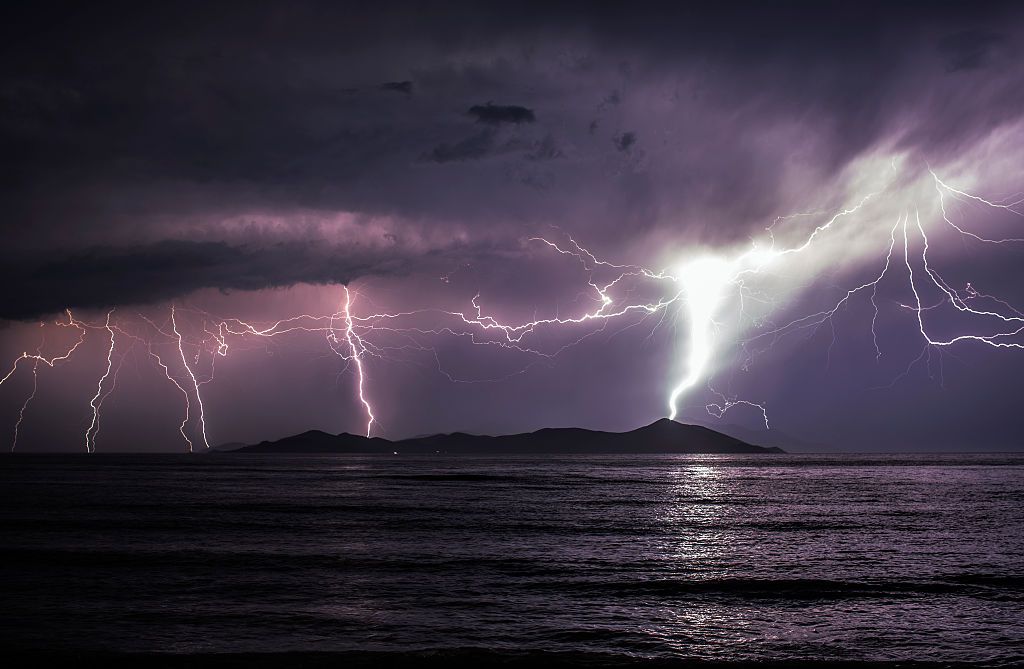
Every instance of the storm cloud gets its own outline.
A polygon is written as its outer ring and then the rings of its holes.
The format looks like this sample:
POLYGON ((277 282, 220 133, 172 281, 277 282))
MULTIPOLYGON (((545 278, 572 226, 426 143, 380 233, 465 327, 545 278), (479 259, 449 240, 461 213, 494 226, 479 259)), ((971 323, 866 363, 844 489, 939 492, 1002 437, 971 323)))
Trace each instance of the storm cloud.
POLYGON ((518 105, 496 105, 489 103, 484 105, 475 105, 469 108, 468 113, 482 123, 494 125, 532 123, 537 121, 533 110, 518 105))
MULTIPOLYGON (((698 11, 673 4, 643 8, 546 3, 464 10, 458 23, 413 3, 356 9, 332 3, 225 5, 212 15, 198 2, 151 10, 99 3, 62 7, 62 22, 27 4, 13 11, 3 29, 0 99, 0 201, 6 263, 43 253, 52 264, 53 243, 72 256, 90 248, 173 249, 181 227, 204 220, 205 241, 238 245, 211 220, 271 212, 286 226, 309 209, 403 218, 443 232, 452 226, 515 239, 549 223, 579 231, 600 250, 678 227, 681 220, 702 244, 741 240, 771 217, 800 205, 785 192, 785 169, 765 170, 799 153, 807 178, 823 184, 869 148, 888 142, 934 164, 1021 115, 1019 11, 1011 4, 896 4, 738 3, 698 11)), ((56 293, 45 309, 76 293, 54 273, 27 278, 56 293)), ((154 288, 153 299, 165 298, 172 287, 154 288)), ((32 316, 27 306, 11 312, 32 316)))
MULTIPOLYGON (((167 240, 144 246, 92 248, 55 261, 34 265, 11 261, 0 274, 5 285, 22 285, 22 290, 5 291, 0 301, 0 318, 19 319, 60 311, 70 305, 87 309, 102 309, 148 303, 187 294, 205 288, 248 291, 289 286, 297 283, 342 284, 360 276, 402 273, 410 260, 395 254, 384 256, 363 250, 341 249, 328 250, 316 243, 292 243, 255 247, 233 246, 223 242, 195 242, 180 240, 167 240)), ((417 258, 417 265, 423 267, 423 258, 417 258)))

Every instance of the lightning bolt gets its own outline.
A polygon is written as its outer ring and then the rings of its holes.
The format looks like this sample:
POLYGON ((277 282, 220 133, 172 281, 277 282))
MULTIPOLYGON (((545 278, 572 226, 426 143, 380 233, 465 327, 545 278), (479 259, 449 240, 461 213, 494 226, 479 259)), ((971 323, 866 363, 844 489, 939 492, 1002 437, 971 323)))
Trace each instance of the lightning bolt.
POLYGON ((356 367, 358 398, 365 411, 367 419, 365 433, 369 438, 375 421, 373 410, 367 397, 365 386, 365 371, 363 363, 363 356, 366 352, 366 346, 363 340, 355 331, 355 321, 351 312, 352 300, 348 286, 343 286, 344 299, 341 314, 344 321, 343 333, 347 348, 345 352, 337 350, 339 343, 333 325, 335 316, 332 316, 329 336, 333 350, 345 360, 351 360, 356 367))
MULTIPOLYGON (((598 257, 569 234, 523 240, 577 264, 584 277, 576 303, 588 305, 571 313, 517 321, 504 320, 486 306, 479 291, 470 299, 466 310, 432 308, 355 314, 356 296, 364 298, 362 311, 374 311, 374 305, 349 286, 342 286, 340 305, 334 313, 306 313, 258 324, 172 303, 164 326, 140 312, 136 327, 120 313, 116 324, 110 310, 101 326, 76 319, 69 310, 57 326, 77 328, 79 339, 57 356, 46 357, 41 343, 35 354, 21 353, 0 381, 5 384, 23 364, 31 363, 32 389, 20 408, 14 430, 14 445, 39 384, 39 365, 53 368, 76 353, 90 331, 103 333, 109 340, 104 371, 89 402, 93 417, 85 433, 86 450, 95 452, 103 403, 114 391, 124 352, 115 367, 115 346, 142 344, 155 365, 184 398, 184 417, 178 429, 190 453, 198 440, 206 450, 210 445, 202 388, 213 381, 217 360, 234 350, 280 337, 318 335, 354 375, 356 396, 367 437, 381 427, 368 387, 367 363, 371 359, 407 360, 424 354, 448 380, 461 383, 496 382, 524 372, 595 335, 614 335, 639 326, 650 327, 648 338, 676 316, 685 323, 680 377, 670 385, 665 403, 669 418, 677 418, 681 399, 702 385, 715 399, 703 405, 708 415, 719 419, 736 406, 756 410, 770 428, 765 405, 714 389, 711 382, 721 364, 715 360, 731 342, 748 355, 742 370, 749 370, 757 350, 767 350, 794 333, 831 327, 835 344, 835 317, 855 300, 864 299, 873 313, 866 325, 878 361, 884 354, 878 337, 880 285, 903 274, 912 303, 900 306, 911 313, 925 348, 907 369, 937 350, 972 341, 997 349, 1023 349, 1024 314, 1005 300, 979 291, 971 282, 958 291, 945 280, 929 255, 932 244, 917 202, 904 205, 885 236, 880 236, 878 264, 868 280, 853 283, 827 308, 786 320, 780 325, 747 314, 748 305, 774 313, 780 303, 760 285, 779 268, 791 268, 797 257, 826 257, 837 233, 860 219, 866 208, 882 201, 890 185, 832 209, 777 217, 765 230, 767 234, 744 249, 700 253, 677 260, 661 271, 634 264, 618 264, 598 257), (449 337, 527 359, 516 371, 491 378, 464 378, 445 369, 433 341, 449 337), (947 337, 933 334, 928 324, 942 308, 950 308, 977 325, 947 337), (810 228, 788 246, 777 241, 793 233, 781 225, 810 228), (637 299, 638 286, 652 286, 662 295, 655 299, 637 299), (736 341, 725 339, 728 322, 735 322, 736 341), (566 333, 552 346, 550 335, 566 333), (743 331, 752 326, 758 330, 747 337, 743 331), (939 300, 928 304, 926 293, 939 300)), ((937 223, 961 236, 988 245, 1016 244, 1024 240, 983 235, 957 222, 949 210, 952 201, 1023 217, 1024 198, 988 199, 948 184, 928 166, 931 190, 936 195, 937 223)), ((440 278, 449 285, 452 273, 440 278)))
POLYGON ((15 359, 10 369, 0 380, 0 385, 2 385, 10 379, 17 370, 20 363, 26 360, 32 360, 36 362, 40 362, 52 368, 58 363, 66 360, 70 358, 84 341, 87 330, 84 324, 74 319, 70 310, 67 310, 68 323, 57 322, 57 325, 63 327, 73 327, 79 330, 80 334, 79 338, 65 353, 48 359, 40 353, 33 355, 24 352, 15 359))
POLYGON ((95 451, 95 445, 100 426, 100 412, 103 402, 110 393, 102 394, 104 384, 111 374, 113 363, 113 355, 115 344, 115 333, 111 325, 111 318, 113 310, 107 313, 104 327, 108 331, 110 344, 107 353, 105 371, 98 381, 96 393, 89 402, 92 412, 92 420, 85 433, 85 443, 86 451, 90 453, 95 451))
POLYGON ((16 450, 21 425, 24 421, 25 413, 29 405, 35 397, 38 389, 38 368, 43 348, 45 344, 45 330, 42 341, 37 349, 36 357, 33 361, 32 372, 32 389, 30 393, 23 402, 19 410, 17 419, 14 428, 11 450, 12 452, 16 450))
POLYGON ((713 338, 714 317, 721 305, 726 287, 733 281, 734 274, 731 270, 730 264, 711 256, 684 264, 677 277, 687 297, 686 307, 689 319, 689 350, 687 358, 687 373, 671 392, 668 400, 669 418, 674 420, 677 415, 677 403, 681 395, 700 381, 713 354, 713 338))
MULTIPOLYGON (((192 388, 197 402, 198 410, 198 420, 199 428, 203 443, 206 449, 210 448, 208 437, 206 431, 205 411, 200 390, 200 383, 188 363, 184 349, 184 340, 182 335, 178 329, 176 317, 176 307, 172 303, 171 310, 171 320, 172 330, 177 340, 177 347, 183 367, 191 381, 192 388)), ((186 408, 186 423, 188 417, 186 408)), ((189 441, 190 450, 192 445, 189 441)))

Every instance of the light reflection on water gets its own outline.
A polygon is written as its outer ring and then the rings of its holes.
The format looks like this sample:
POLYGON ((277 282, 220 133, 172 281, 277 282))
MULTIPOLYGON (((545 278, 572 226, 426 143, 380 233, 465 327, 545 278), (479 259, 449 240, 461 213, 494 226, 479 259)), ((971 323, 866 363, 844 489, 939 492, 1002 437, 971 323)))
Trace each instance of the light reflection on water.
POLYGON ((0 640, 9 648, 52 646, 55 628, 66 647, 172 651, 393 650, 464 647, 589 651, 718 659, 1021 660, 1024 615, 1024 458, 1019 456, 769 456, 510 458, 213 457, 7 458, 0 466, 8 603, 0 612, 0 640))

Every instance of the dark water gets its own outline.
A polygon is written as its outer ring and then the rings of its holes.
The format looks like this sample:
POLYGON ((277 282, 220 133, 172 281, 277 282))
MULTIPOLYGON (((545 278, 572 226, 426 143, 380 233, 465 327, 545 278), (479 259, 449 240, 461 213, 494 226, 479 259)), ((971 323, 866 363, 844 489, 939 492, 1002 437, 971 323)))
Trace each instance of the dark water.
POLYGON ((179 652, 345 651, 480 648, 500 652, 546 650, 733 660, 919 660, 1000 664, 1024 661, 1024 456, 741 456, 517 458, 218 456, 11 457, 0 460, 4 603, 0 608, 0 640, 4 649, 68 649, 179 652))

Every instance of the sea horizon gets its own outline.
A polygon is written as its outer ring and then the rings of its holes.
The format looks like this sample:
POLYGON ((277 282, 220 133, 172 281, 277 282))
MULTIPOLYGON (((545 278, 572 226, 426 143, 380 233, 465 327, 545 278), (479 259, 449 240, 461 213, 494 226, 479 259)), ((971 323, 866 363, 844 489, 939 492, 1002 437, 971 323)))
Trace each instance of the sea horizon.
POLYGON ((915 662, 997 667, 1024 659, 1019 641, 1024 631, 1024 521, 1018 511, 1024 488, 1024 454, 954 455, 775 454, 637 456, 315 455, 121 455, 5 458, 0 474, 5 500, 0 510, 11 603, 0 615, 2 642, 10 652, 175 663, 263 662, 268 666, 337 662, 403 664, 563 662, 564 666, 628 666, 643 661, 667 665, 756 663, 906 666, 915 662))

